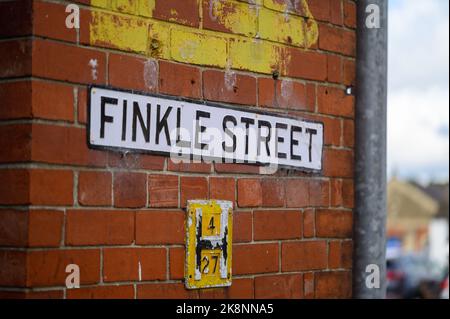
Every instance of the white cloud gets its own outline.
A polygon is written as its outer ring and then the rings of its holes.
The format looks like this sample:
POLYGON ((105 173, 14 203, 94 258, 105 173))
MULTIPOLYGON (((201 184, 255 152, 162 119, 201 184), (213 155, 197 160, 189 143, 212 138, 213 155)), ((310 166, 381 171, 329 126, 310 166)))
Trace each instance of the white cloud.
POLYGON ((389 55, 389 87, 388 110, 388 170, 391 174, 394 168, 398 174, 405 177, 414 177, 423 181, 438 178, 448 178, 449 146, 448 131, 443 135, 443 128, 449 128, 449 93, 448 89, 449 79, 449 35, 448 0, 396 0, 390 2, 389 55))

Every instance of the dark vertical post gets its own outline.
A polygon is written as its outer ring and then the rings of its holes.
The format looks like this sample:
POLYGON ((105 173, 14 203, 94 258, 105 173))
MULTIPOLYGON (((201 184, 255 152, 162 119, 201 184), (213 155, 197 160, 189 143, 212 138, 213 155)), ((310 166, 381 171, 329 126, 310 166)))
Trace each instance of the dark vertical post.
POLYGON ((385 251, 386 241, 385 237, 386 213, 386 133, 387 121, 386 117, 387 99, 387 49, 388 5, 387 0, 357 0, 357 71, 356 94, 355 135, 356 142, 355 151, 355 199, 354 224, 353 297, 362 299, 385 298, 386 290, 385 278, 386 270, 385 251), (372 288, 366 284, 367 276, 371 274, 366 272, 368 265, 375 265, 379 267, 380 273, 380 288, 372 288), (377 13, 374 9, 379 8, 379 28, 375 27, 367 19, 377 13))

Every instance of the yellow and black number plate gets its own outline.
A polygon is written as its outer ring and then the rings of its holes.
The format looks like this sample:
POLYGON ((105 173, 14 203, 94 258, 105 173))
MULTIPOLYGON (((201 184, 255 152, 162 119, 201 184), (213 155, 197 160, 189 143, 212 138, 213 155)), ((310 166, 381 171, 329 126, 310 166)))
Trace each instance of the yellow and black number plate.
POLYGON ((186 240, 185 283, 187 289, 194 289, 231 286, 232 278, 232 269, 231 265, 232 257, 232 203, 228 201, 204 200, 190 200, 187 207, 186 240))

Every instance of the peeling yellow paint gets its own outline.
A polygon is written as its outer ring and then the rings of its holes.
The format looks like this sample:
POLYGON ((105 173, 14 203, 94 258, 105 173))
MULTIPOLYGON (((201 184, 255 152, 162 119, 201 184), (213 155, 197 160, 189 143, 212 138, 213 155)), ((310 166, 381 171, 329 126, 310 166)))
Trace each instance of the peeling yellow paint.
POLYGON ((226 39, 219 37, 213 36, 203 33, 192 32, 176 29, 172 29, 171 36, 171 56, 175 61, 194 64, 203 65, 222 67, 222 68, 226 66, 227 56, 227 44, 226 39))
POLYGON ((155 8, 155 0, 139 0, 138 5, 138 14, 146 17, 151 17, 153 16, 153 12, 155 8))
POLYGON ((298 46, 305 46, 305 30, 304 19, 301 17, 290 15, 286 15, 266 9, 261 9, 259 16, 259 34, 261 38, 277 42, 281 42, 298 46))
POLYGON ((132 18, 115 14, 110 14, 98 11, 92 11, 91 15, 90 32, 90 43, 93 45, 103 46, 116 48, 121 50, 142 53, 146 53, 147 49, 147 42, 148 24, 146 20, 137 18, 132 18))
POLYGON ((149 25, 149 52, 148 50, 149 55, 155 58, 160 58, 169 60, 171 55, 170 50, 170 33, 171 27, 169 23, 160 22, 152 21, 149 25))
POLYGON ((242 3, 219 0, 209 0, 209 11, 208 13, 213 21, 217 20, 229 30, 234 33, 241 34, 252 37, 256 35, 257 29, 258 10, 255 6, 251 6, 242 3))
MULTIPOLYGON (((319 35, 318 26, 310 11, 306 0, 258 0, 252 3, 246 3, 228 0, 204 0, 211 4, 209 12, 203 12, 203 16, 209 14, 233 34, 194 28, 152 19, 156 0, 91 0, 92 5, 106 9, 91 9, 90 38, 90 45, 115 48, 126 51, 134 52, 160 59, 174 60, 179 62, 223 68, 230 67, 234 69, 245 70, 268 74, 275 70, 283 74, 289 62, 288 50, 283 44, 308 48, 316 43, 319 35), (113 13, 105 10, 115 10, 123 13, 113 13), (295 8, 296 14, 287 14, 295 8)), ((172 8, 171 15, 176 18, 177 14, 176 10, 172 8)))
POLYGON ((286 53, 285 49, 281 46, 275 45, 269 42, 257 40, 238 39, 240 40, 230 40, 230 60, 232 68, 252 71, 260 73, 267 73, 269 74, 276 70, 283 73, 290 58, 286 53))

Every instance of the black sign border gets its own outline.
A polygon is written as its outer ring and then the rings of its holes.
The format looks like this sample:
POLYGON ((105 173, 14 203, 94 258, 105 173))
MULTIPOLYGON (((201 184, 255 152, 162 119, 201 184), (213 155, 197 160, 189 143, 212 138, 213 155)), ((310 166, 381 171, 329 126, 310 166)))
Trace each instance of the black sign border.
MULTIPOLYGON (((291 115, 280 115, 282 114, 261 110, 245 109, 241 107, 224 103, 206 101, 157 93, 152 93, 129 89, 117 88, 110 85, 106 85, 90 84, 87 89, 87 112, 86 135, 88 148, 95 150, 103 150, 115 152, 134 154, 148 154, 162 156, 170 158, 171 152, 154 151, 143 149, 118 147, 112 146, 107 146, 91 144, 90 140, 91 114, 91 91, 94 89, 103 89, 139 95, 166 99, 181 102, 185 102, 203 105, 211 107, 222 108, 238 111, 295 120, 318 124, 322 125, 322 139, 321 166, 320 170, 301 167, 297 167, 281 164, 277 164, 277 169, 290 170, 319 175, 323 173, 325 139, 325 126, 322 121, 302 119, 291 115)), ((224 162, 225 158, 211 157, 213 163, 238 164, 263 167, 270 167, 271 163, 240 161, 233 159, 233 162, 224 162)), ((193 160, 194 155, 190 153, 190 160, 193 160)))

